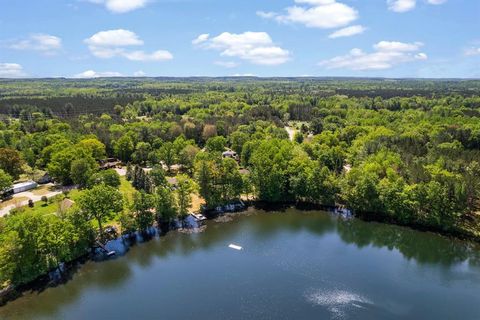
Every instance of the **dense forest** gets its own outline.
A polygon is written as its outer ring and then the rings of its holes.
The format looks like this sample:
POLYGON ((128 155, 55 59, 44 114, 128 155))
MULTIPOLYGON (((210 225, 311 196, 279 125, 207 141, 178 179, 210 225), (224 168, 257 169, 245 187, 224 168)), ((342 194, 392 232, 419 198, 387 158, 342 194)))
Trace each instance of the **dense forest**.
POLYGON ((59 196, 56 204, 45 203, 46 207, 55 207, 53 215, 42 207, 17 208, 0 220, 0 287, 26 283, 67 262, 87 253, 96 239, 105 240, 105 224, 117 225, 124 234, 137 230, 141 232, 154 225, 166 228, 189 213, 193 193, 203 200, 205 211, 242 199, 269 205, 280 204, 307 204, 329 207, 346 207, 362 218, 389 222, 479 240, 480 233, 480 80, 453 80, 270 78, 195 78, 185 79, 139 78, 85 80, 57 79, 31 80, 0 80, 0 191, 6 192, 15 180, 29 179, 46 172, 61 186, 74 186, 71 192, 59 196), (125 165, 126 175, 121 177, 115 170, 99 170, 106 158, 115 158, 125 165), (65 197, 74 199, 76 204, 67 210, 56 208, 65 197))

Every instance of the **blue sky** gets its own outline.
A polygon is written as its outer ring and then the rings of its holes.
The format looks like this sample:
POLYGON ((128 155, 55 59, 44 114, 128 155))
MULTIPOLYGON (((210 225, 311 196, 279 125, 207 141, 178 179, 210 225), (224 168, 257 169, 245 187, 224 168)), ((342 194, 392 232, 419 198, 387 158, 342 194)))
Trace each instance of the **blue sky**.
POLYGON ((52 77, 141 76, 218 76, 241 75, 274 76, 447 77, 480 78, 480 1, 476 0, 30 0, 0 0, 0 77, 52 77))

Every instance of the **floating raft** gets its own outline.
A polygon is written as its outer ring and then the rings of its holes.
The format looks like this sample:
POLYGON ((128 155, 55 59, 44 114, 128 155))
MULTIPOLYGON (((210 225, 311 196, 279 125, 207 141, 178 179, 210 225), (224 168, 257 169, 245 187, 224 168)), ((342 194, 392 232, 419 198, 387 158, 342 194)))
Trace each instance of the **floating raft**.
POLYGON ((240 250, 244 249, 240 246, 233 244, 229 244, 229 245, 228 247, 232 249, 239 250, 240 250))

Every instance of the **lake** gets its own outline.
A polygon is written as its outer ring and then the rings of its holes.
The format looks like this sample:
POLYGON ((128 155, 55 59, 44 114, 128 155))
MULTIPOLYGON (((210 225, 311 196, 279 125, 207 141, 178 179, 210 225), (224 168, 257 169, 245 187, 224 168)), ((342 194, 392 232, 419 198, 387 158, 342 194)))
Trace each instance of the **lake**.
POLYGON ((352 219, 346 220, 324 212, 289 209, 283 212, 266 212, 250 209, 247 213, 234 215, 231 220, 222 222, 208 221, 204 232, 192 234, 172 232, 163 237, 132 247, 126 255, 104 262, 86 262, 66 284, 29 294, 0 308, 0 319, 250 319, 480 319, 480 249, 474 244, 395 226, 352 219), (229 249, 229 243, 242 246, 243 250, 229 249))

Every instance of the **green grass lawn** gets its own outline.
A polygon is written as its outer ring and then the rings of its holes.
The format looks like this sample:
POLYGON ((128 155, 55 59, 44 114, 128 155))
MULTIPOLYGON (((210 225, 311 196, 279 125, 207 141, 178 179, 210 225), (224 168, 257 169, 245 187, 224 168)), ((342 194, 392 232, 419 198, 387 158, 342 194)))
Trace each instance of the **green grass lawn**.
POLYGON ((121 177, 121 184, 119 189, 122 194, 127 198, 129 202, 132 202, 133 200, 133 194, 134 194, 136 190, 135 189, 129 181, 127 181, 125 177, 121 177))
MULTIPOLYGON (((34 207, 31 208, 27 206, 24 206, 25 212, 38 213, 44 215, 50 214, 54 214, 58 211, 59 207, 59 202, 63 199, 65 195, 61 194, 53 197, 53 201, 46 204, 42 201, 34 203, 34 207)), ((125 177, 121 177, 121 184, 119 189, 122 194, 127 198, 130 203, 133 201, 133 195, 135 190, 129 181, 126 180, 125 177)), ((81 195, 83 191, 74 189, 68 193, 68 198, 75 202, 77 202, 81 195)), ((111 221, 108 221, 105 225, 113 225, 117 224, 118 217, 114 217, 111 221)), ((76 203, 72 206, 75 207, 76 203)))

